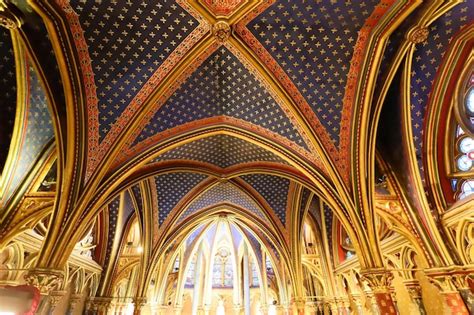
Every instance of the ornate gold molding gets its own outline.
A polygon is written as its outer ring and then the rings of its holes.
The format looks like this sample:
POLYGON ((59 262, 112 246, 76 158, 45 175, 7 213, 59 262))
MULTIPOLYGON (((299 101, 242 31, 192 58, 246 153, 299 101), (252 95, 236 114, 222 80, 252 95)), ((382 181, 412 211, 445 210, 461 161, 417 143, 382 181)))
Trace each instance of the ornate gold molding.
POLYGON ((9 29, 16 29, 20 27, 23 23, 23 19, 21 11, 12 3, 6 0, 0 0, 0 26, 9 29))

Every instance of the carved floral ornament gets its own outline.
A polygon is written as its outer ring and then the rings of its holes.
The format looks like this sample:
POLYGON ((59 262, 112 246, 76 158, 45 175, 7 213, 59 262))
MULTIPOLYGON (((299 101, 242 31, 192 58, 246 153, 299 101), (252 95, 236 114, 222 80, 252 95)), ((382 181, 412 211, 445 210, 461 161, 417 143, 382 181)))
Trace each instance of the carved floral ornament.
POLYGON ((231 29, 228 23, 224 21, 218 21, 215 25, 214 23, 212 30, 213 34, 217 41, 222 43, 226 41, 230 37, 231 31, 231 29))
POLYGON ((388 293, 390 289, 392 278, 393 280, 393 275, 390 271, 383 269, 377 269, 375 270, 368 270, 361 273, 361 278, 368 283, 368 285, 371 289, 373 293, 388 293))
POLYGON ((426 41, 428 37, 429 33, 429 31, 427 27, 417 27, 410 32, 408 37, 411 43, 418 44, 426 41))

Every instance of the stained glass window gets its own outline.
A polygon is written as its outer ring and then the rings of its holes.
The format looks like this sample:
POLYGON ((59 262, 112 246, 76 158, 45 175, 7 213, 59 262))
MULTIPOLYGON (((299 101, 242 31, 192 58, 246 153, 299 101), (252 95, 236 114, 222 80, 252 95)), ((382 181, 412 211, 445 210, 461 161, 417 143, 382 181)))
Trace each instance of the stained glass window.
POLYGON ((230 252, 227 248, 223 247, 217 251, 214 259, 213 272, 213 287, 233 287, 233 270, 230 252))
POLYGON ((259 287, 258 271, 256 263, 252 262, 251 266, 252 276, 252 282, 251 286, 254 287, 259 287))
POLYGON ((186 278, 185 286, 190 287, 194 286, 195 270, 197 258, 197 254, 194 254, 187 271, 186 278))
MULTIPOLYGON (((460 200, 474 193, 474 138, 464 131, 460 125, 456 122, 454 147, 454 177, 451 181, 452 187, 455 193, 455 199, 460 200)), ((463 97, 461 100, 462 106, 467 110, 461 111, 466 117, 459 117, 460 120, 470 119, 471 115, 474 115, 474 76, 472 74, 463 97)))

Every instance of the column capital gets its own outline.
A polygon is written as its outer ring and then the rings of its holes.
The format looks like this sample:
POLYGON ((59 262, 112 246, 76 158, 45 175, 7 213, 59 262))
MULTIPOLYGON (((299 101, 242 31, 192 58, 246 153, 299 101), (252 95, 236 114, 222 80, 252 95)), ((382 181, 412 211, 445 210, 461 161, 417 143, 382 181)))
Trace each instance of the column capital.
POLYGON ((147 299, 146 297, 134 297, 132 300, 133 305, 134 303, 135 308, 141 308, 146 305, 147 299))
POLYGON ((233 307, 233 311, 235 315, 239 315, 243 312, 244 308, 243 305, 239 304, 234 304, 233 307))
POLYGON ((361 272, 361 278, 367 282, 371 290, 375 293, 386 293, 390 292, 390 288, 393 277, 392 272, 384 268, 374 268, 372 269, 368 269, 361 272))
POLYGON ((134 297, 132 300, 132 302, 134 306, 134 314, 140 314, 140 313, 142 309, 146 304, 147 299, 145 298, 147 297, 134 297))
POLYGON ((409 279, 411 280, 404 280, 403 283, 405 286, 409 294, 412 299, 416 299, 421 298, 421 287, 418 280, 414 279, 409 279))
POLYGON ((354 303, 357 307, 361 307, 362 306, 362 302, 361 300, 362 294, 360 293, 351 293, 350 295, 354 303))
POLYGON ((306 300, 303 298, 294 298, 292 301, 292 305, 293 303, 296 307, 298 311, 304 311, 304 310, 306 306, 306 300))
POLYGON ((471 268, 466 268, 458 266, 443 268, 436 268, 426 269, 425 273, 431 282, 442 292, 448 293, 457 292, 458 290, 469 289, 469 279, 473 279, 474 275, 474 270, 471 268))
POLYGON ((35 286, 39 290, 41 295, 48 295, 52 291, 61 286, 64 276, 63 272, 59 270, 50 269, 44 268, 36 268, 28 271, 28 272, 24 277, 25 281, 30 285, 35 286))
POLYGON ((88 308, 92 310, 106 312, 110 308, 112 301, 113 297, 89 297, 87 301, 88 308))
POLYGON ((49 301, 51 309, 54 310, 55 308, 66 294, 68 292, 64 291, 60 291, 54 290, 56 291, 51 291, 49 295, 49 301))
POLYGON ((71 294, 70 298, 69 299, 69 307, 71 311, 75 310, 77 306, 78 306, 80 302, 83 297, 83 295, 81 294, 71 294))

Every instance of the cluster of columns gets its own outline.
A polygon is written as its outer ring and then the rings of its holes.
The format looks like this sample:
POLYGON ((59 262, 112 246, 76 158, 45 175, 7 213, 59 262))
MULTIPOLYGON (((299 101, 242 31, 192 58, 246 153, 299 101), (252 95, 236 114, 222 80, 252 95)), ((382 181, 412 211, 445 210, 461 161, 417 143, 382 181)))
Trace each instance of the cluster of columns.
MULTIPOLYGON (((465 269, 430 269, 426 274, 431 282, 439 289, 451 314, 470 314, 473 310, 473 272, 465 269)), ((295 299, 286 305, 275 305, 274 312, 279 315, 288 314, 294 314, 294 309, 299 314, 349 314, 354 311, 354 304, 358 314, 362 314, 361 295, 356 293, 349 296, 331 298, 327 297, 320 300, 308 301, 304 299, 295 299)), ((372 313, 388 315, 398 313, 396 302, 391 284, 393 277, 391 272, 379 269, 362 272, 362 278, 371 290, 363 292, 371 302, 372 313)), ((26 278, 28 282, 38 288, 42 296, 41 308, 49 304, 49 311, 53 310, 65 295, 66 291, 54 290, 60 283, 60 276, 54 271, 37 270, 36 273, 30 272, 26 278)), ((109 314, 114 301, 113 297, 89 297, 86 302, 86 313, 101 315, 109 314)), ((422 290, 419 282, 413 279, 403 281, 412 300, 419 308, 419 314, 426 314, 421 297, 422 290)), ((135 314, 140 314, 147 302, 146 297, 136 297, 132 299, 135 314)), ((82 294, 70 294, 69 299, 69 311, 74 311, 80 301, 84 298, 82 294)), ((152 305, 149 306, 153 314, 164 314, 169 312, 169 306, 152 305)), ((210 314, 210 305, 197 305, 195 314, 210 314)), ((248 313, 243 305, 234 305, 234 315, 243 315, 248 313)), ((268 314, 270 309, 268 305, 262 304, 261 311, 263 315, 268 314)), ((176 309, 177 313, 181 310, 176 309)))

